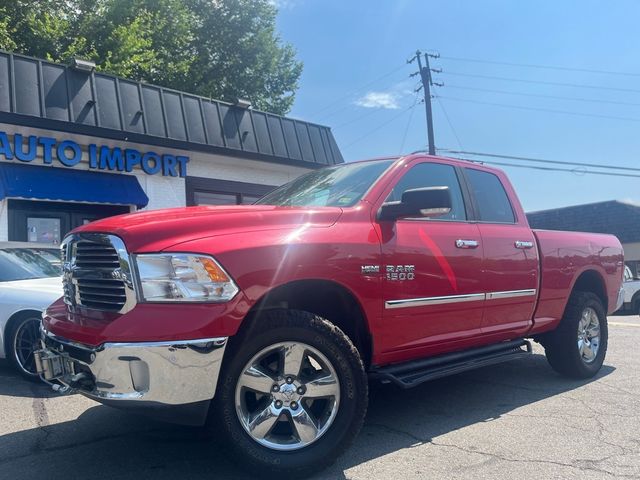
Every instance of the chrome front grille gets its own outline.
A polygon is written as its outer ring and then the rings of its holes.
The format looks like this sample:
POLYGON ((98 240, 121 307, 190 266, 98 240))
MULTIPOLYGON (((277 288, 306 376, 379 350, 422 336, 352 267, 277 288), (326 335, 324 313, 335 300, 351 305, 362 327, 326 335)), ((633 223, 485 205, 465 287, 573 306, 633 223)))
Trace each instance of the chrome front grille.
POLYGON ((67 237, 63 242, 63 270, 64 300, 70 310, 80 307, 97 310, 123 313, 131 309, 135 303, 135 294, 133 278, 128 255, 123 242, 118 237, 102 234, 80 234, 67 237))
POLYGON ((80 268, 103 268, 118 269, 120 265, 118 253, 113 246, 109 244, 97 243, 85 240, 81 240, 74 244, 75 254, 75 265, 80 268))

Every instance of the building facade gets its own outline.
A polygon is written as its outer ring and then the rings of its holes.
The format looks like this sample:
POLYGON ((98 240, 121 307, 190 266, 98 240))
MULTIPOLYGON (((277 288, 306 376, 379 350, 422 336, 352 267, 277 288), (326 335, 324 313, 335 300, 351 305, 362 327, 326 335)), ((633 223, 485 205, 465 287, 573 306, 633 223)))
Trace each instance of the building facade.
POLYGON ((0 52, 0 241, 10 240, 58 243, 65 233, 79 225, 104 217, 137 210, 198 205, 217 205, 251 203, 274 188, 310 170, 341 163, 343 159, 329 128, 160 87, 10 53, 0 52))
POLYGON ((532 228, 555 230, 582 231, 588 232, 613 234, 619 239, 624 249, 625 262, 635 276, 640 275, 640 205, 631 202, 615 201, 605 201, 596 203, 572 206, 528 213, 527 218, 532 228))

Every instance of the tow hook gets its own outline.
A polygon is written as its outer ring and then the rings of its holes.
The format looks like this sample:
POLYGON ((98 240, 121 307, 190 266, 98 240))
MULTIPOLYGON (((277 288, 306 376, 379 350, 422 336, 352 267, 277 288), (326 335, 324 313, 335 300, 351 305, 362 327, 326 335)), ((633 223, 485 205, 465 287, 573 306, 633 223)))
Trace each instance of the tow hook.
POLYGON ((70 394, 72 391, 71 387, 65 385, 50 383, 52 390, 57 393, 61 395, 63 395, 70 394))
POLYGON ((72 389, 85 389, 91 385, 93 381, 90 375, 86 372, 81 372, 74 375, 70 378, 69 383, 69 387, 72 389))
POLYGON ((88 373, 84 372, 80 372, 80 373, 73 375, 69 380, 67 385, 60 384, 51 382, 46 380, 41 376, 41 379, 46 383, 50 385, 53 391, 61 395, 65 395, 73 393, 79 389, 85 388, 93 382, 92 378, 88 373))

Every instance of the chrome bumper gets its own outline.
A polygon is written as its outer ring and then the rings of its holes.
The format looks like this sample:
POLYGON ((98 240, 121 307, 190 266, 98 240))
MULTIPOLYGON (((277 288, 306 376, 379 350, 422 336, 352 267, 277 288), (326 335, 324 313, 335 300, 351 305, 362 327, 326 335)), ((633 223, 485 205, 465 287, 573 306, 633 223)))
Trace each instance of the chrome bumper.
POLYGON ((191 404, 210 400, 214 397, 227 339, 223 337, 181 341, 133 343, 107 343, 95 348, 64 339, 43 331, 42 341, 43 349, 36 352, 36 363, 39 374, 46 381, 56 380, 71 389, 96 400, 108 402, 113 405, 121 401, 149 402, 169 406, 191 404))

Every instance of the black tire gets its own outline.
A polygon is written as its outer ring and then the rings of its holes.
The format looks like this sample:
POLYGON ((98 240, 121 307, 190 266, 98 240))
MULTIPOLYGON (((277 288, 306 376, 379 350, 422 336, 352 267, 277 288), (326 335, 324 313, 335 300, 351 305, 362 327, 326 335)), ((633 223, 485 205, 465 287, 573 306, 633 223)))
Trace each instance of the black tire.
MULTIPOLYGON (((14 317, 9 323, 7 330, 7 336, 6 347, 7 357, 12 366, 26 379, 33 381, 39 380, 39 377, 35 370, 35 363, 33 359, 33 354, 26 356, 20 351, 20 345, 22 336, 27 334, 30 338, 35 332, 36 338, 39 339, 40 317, 37 312, 25 312, 14 317)), ((39 340, 35 341, 33 350, 40 348, 39 340)), ((26 347, 23 342, 23 346, 26 347)))
POLYGON ((571 294, 563 317, 556 330, 546 334, 543 342, 547 359, 552 368, 562 375, 576 379, 586 379, 595 376, 601 368, 605 358, 608 344, 608 332, 606 311, 600 298, 593 293, 576 291, 571 294), (596 313, 599 323, 600 335, 597 353, 592 361, 586 361, 579 350, 578 343, 579 327, 582 316, 586 309, 591 309, 596 313))
MULTIPOLYGON (((333 463, 339 455, 345 451, 361 429, 366 412, 368 399, 368 384, 363 364, 358 351, 348 337, 337 327, 325 319, 307 312, 292 310, 273 310, 265 312, 255 320, 254 326, 244 334, 234 338, 228 347, 216 394, 210 413, 210 429, 222 431, 226 445, 230 447, 241 465, 263 477, 281 476, 299 478, 313 474, 333 463), (235 404, 237 384, 248 363, 260 352, 282 342, 291 342, 305 344, 319 351, 331 364, 336 374, 340 390, 339 405, 332 421, 325 432, 311 443, 296 450, 284 451, 267 447, 251 437, 240 421, 235 404)), ((265 396, 270 403, 273 398, 265 396)))
POLYGON ((632 299, 631 303, 630 312, 631 314, 635 314, 636 315, 640 314, 640 295, 636 294, 632 299))

